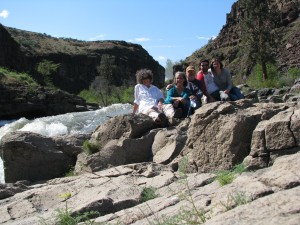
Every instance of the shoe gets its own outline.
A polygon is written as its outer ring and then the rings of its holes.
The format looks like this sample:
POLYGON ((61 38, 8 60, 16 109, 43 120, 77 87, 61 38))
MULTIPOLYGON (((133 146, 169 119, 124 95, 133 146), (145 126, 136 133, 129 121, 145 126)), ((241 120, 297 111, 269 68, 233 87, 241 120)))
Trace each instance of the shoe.
POLYGON ((181 118, 183 113, 181 108, 177 108, 175 111, 174 116, 172 117, 177 118, 181 118))

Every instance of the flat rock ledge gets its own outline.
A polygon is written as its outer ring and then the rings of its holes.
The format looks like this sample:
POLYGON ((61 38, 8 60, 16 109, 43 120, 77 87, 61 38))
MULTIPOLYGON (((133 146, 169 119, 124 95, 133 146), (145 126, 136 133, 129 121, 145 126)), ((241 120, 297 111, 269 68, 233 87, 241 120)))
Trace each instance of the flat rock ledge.
POLYGON ((198 219, 199 223, 219 225, 230 224, 299 224, 300 218, 300 153, 277 157, 272 166, 255 171, 245 172, 236 176, 232 183, 222 186, 216 179, 216 173, 201 173, 183 174, 179 172, 174 172, 169 166, 152 163, 143 163, 124 165, 92 173, 87 173, 77 176, 49 180, 45 183, 28 186, 28 190, 16 194, 12 197, 0 200, 0 224, 39 224, 43 222, 47 224, 55 224, 56 214, 55 210, 59 209, 64 210, 67 204, 68 208, 73 215, 97 210, 101 215, 93 217, 94 224, 166 224, 171 221, 175 222, 170 224, 183 224, 177 222, 180 214, 184 220, 198 219), (145 188, 154 190, 157 197, 145 202, 140 201, 142 193, 145 188), (196 208, 201 215, 201 220, 192 216, 196 208), (71 196, 66 200, 58 196, 67 193, 71 196))

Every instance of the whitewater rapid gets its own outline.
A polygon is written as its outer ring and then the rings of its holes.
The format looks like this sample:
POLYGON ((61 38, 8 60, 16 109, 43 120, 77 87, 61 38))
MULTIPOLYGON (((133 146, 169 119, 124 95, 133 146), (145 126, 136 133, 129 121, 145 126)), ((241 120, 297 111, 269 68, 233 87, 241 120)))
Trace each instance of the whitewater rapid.
MULTIPOLYGON (((33 120, 29 120, 25 118, 22 118, 11 123, 7 124, 0 128, 0 143, 3 136, 9 132, 18 131, 28 131, 40 134, 49 137, 78 133, 90 133, 94 131, 97 127, 112 117, 119 115, 127 114, 132 112, 132 104, 113 104, 113 105, 99 109, 100 110, 92 111, 80 112, 63 114, 59 115, 39 118, 33 120)), ((4 171, 2 158, 0 155, 0 183, 5 183, 4 171)))

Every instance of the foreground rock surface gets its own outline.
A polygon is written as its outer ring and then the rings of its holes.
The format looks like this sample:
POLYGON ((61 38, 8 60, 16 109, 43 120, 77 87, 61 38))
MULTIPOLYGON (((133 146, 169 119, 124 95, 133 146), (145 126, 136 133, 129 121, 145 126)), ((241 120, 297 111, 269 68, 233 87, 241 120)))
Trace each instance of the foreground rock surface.
POLYGON ((179 125, 158 129, 151 118, 143 115, 126 115, 114 117, 100 126, 90 135, 79 135, 50 138, 27 132, 14 132, 4 136, 0 148, 5 167, 10 168, 8 172, 14 171, 14 175, 10 175, 11 182, 18 180, 17 183, 0 185, 0 224, 55 224, 57 217, 57 209, 65 210, 66 206, 73 216, 96 211, 97 213, 89 216, 98 224, 185 224, 201 223, 214 224, 277 224, 299 224, 300 169, 299 137, 300 111, 297 102, 285 103, 254 103, 246 99, 235 102, 218 102, 205 105, 195 112, 193 116, 182 121, 179 125), (229 169, 242 161, 251 172, 246 172, 236 177, 232 183, 222 186, 215 180, 217 171, 229 169), (72 160, 74 164, 76 157, 77 176, 41 181, 37 180, 49 179, 52 172, 66 172, 65 168, 55 170, 66 165, 72 160), (97 145, 96 153, 88 155, 82 148, 84 140, 97 145), (144 191, 149 189, 157 195, 154 199, 142 202, 144 191))
POLYGON ((182 215, 184 220, 199 219, 187 214, 195 209, 191 201, 192 200, 196 208, 201 213, 202 223, 207 224, 299 224, 300 218, 300 184, 300 153, 278 157, 271 167, 251 172, 245 172, 235 178, 233 182, 224 186, 220 186, 219 182, 214 179, 216 175, 212 173, 196 173, 183 175, 167 166, 151 163, 125 165, 93 173, 88 173, 78 176, 50 180, 45 183, 28 186, 28 189, 9 198, 0 200, 0 224, 39 224, 43 221, 54 225, 56 217, 55 209, 65 209, 66 201, 58 195, 70 193, 70 197, 67 201, 68 209, 74 214, 81 214, 85 212, 96 211, 101 215, 94 218, 95 224, 159 224, 174 221, 174 225, 183 223, 175 223, 178 215, 182 215), (140 202, 142 192, 145 187, 154 189, 157 197, 144 203, 140 202), (242 206, 237 196, 244 201, 242 206))

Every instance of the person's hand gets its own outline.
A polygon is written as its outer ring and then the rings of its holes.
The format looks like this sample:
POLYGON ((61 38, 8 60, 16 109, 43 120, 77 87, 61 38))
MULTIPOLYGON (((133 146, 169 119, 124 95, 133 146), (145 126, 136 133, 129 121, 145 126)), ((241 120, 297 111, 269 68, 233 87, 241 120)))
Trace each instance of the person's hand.
POLYGON ((225 95, 226 94, 229 94, 230 91, 228 90, 224 90, 225 95))
POLYGON ((197 96, 191 95, 189 98, 192 100, 196 101, 197 98, 195 97, 197 96))
POLYGON ((166 90, 169 90, 171 88, 173 84, 168 84, 166 88, 166 90))
POLYGON ((177 108, 179 104, 180 101, 179 100, 175 100, 173 104, 174 108, 177 108))
POLYGON ((159 101, 158 104, 158 109, 161 110, 163 109, 163 103, 159 101))
POLYGON ((180 102, 183 102, 181 103, 186 104, 186 99, 182 98, 180 98, 180 102))

